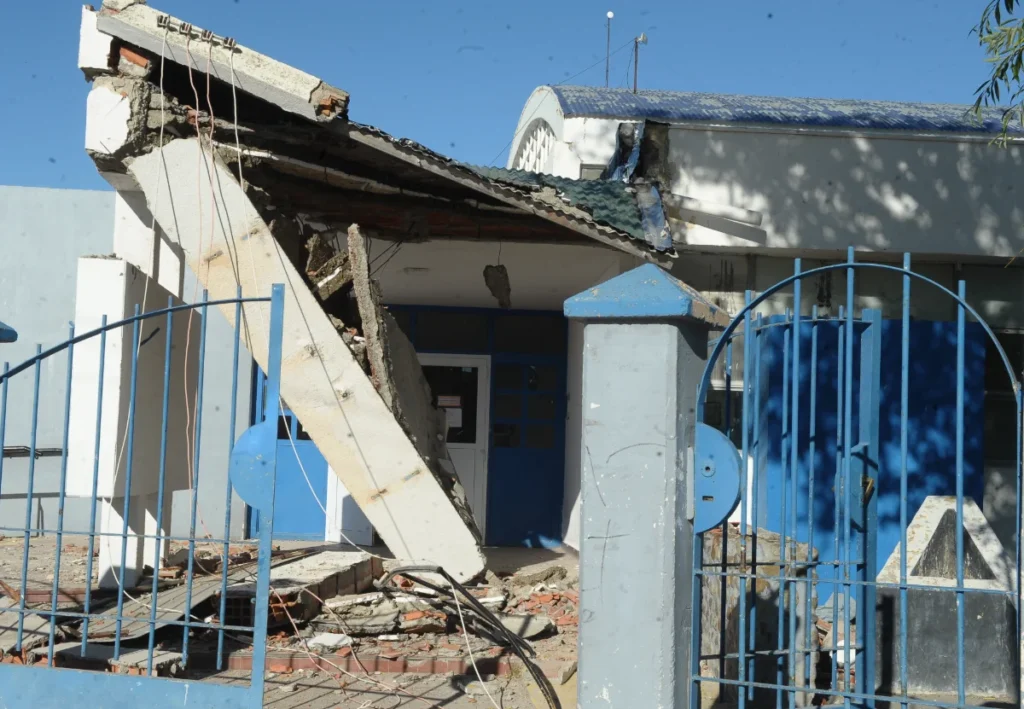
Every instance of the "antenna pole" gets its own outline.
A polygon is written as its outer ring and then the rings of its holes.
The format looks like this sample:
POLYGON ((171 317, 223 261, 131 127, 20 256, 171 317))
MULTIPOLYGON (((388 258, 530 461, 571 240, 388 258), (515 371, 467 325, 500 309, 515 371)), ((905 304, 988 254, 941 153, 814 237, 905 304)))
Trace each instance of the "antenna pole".
POLYGON ((611 21, 615 14, 611 11, 607 11, 607 29, 606 52, 606 62, 605 83, 605 87, 609 87, 610 75, 610 53, 611 31, 611 21))
POLYGON ((634 72, 633 93, 637 94, 638 78, 639 45, 639 38, 634 39, 634 72))

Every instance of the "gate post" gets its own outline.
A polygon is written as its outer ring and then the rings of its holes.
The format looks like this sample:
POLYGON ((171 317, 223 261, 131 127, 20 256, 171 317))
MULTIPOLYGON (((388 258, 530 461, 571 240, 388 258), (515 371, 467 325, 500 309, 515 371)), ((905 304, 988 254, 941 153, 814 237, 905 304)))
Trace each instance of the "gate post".
POLYGON ((658 267, 648 263, 566 300, 565 316, 584 321, 583 386, 582 409, 582 496, 580 556, 579 705, 583 709, 602 707, 688 707, 692 616, 693 550, 691 457, 686 454, 693 444, 697 390, 708 355, 708 330, 728 326, 727 314, 658 267))

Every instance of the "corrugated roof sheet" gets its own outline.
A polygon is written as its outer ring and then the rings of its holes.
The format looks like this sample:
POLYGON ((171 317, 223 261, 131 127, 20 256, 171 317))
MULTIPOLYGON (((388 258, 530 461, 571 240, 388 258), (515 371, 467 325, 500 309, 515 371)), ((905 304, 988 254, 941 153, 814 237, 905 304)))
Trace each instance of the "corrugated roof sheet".
POLYGON ((595 222, 606 225, 625 233, 636 239, 648 242, 634 190, 621 181, 599 180, 576 180, 538 173, 482 166, 466 165, 473 172, 488 179, 533 191, 547 187, 553 189, 569 204, 589 213, 595 222))
MULTIPOLYGON (((985 109, 980 120, 973 114, 972 107, 965 105, 860 100, 765 97, 689 92, 646 90, 634 94, 629 89, 573 86, 551 86, 565 115, 625 119, 647 119, 667 121, 700 121, 893 130, 970 133, 999 133, 1002 128, 1002 109, 985 109)), ((1018 124, 1009 126, 1009 133, 1024 136, 1024 129, 1018 124)))

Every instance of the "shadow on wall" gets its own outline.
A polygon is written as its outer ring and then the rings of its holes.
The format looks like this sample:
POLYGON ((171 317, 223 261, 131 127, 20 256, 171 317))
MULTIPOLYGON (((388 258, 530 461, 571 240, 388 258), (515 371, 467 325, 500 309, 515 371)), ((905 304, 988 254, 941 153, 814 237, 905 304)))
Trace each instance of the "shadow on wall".
MULTIPOLYGON (((660 180, 662 185, 681 195, 763 212, 768 245, 779 248, 843 250, 851 245, 878 251, 971 254, 1012 257, 1024 246, 1024 210, 1019 205, 1016 177, 1024 160, 1021 147, 999 148, 980 135, 967 142, 904 138, 898 134, 884 138, 843 135, 800 135, 734 130, 697 130, 660 125, 648 129, 644 172, 660 180)), ((734 245, 760 246, 765 244, 747 240, 734 245)))
MULTIPOLYGON (((784 431, 784 414, 792 418, 791 393, 783 401, 784 326, 764 328, 761 337, 761 403, 758 439, 758 523, 766 529, 781 532, 785 523, 788 536, 814 544, 822 561, 834 561, 845 530, 841 515, 837 526, 836 510, 838 429, 845 419, 836 409, 840 386, 838 341, 840 325, 834 321, 818 324, 815 430, 811 437, 811 325, 806 319, 801 327, 797 462, 796 529, 793 533, 791 438, 784 431), (787 495, 787 519, 782 520, 782 496, 787 495), (813 507, 809 515, 808 503, 813 497, 813 507)), ((910 326, 910 369, 907 432, 907 524, 928 495, 956 495, 956 323, 918 321, 910 326)), ((881 383, 879 421, 880 459, 871 456, 880 469, 876 488, 878 521, 877 569, 881 568, 900 540, 901 412, 901 320, 883 320, 882 325, 881 383)), ((982 503, 984 483, 984 364, 987 335, 977 323, 966 324, 963 419, 964 495, 982 503)), ((860 334, 855 335, 851 445, 859 441, 860 334)), ((823 600, 831 594, 831 572, 823 566, 819 595, 823 600)))

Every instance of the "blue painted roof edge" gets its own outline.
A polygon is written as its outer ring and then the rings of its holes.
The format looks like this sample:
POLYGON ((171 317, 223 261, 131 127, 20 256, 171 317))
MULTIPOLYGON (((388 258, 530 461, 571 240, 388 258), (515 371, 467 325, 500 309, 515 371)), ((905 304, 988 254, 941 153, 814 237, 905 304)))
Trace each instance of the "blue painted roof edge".
MULTIPOLYGON (((707 93, 647 90, 633 94, 631 90, 600 87, 550 86, 565 116, 612 118, 626 120, 648 120, 740 123, 857 129, 895 130, 944 133, 997 134, 1002 131, 1002 118, 1006 109, 998 107, 983 108, 980 119, 973 117, 973 105, 846 99, 770 97, 707 93)), ((1012 120, 1006 130, 1010 134, 1024 137, 1024 126, 1012 120)))
POLYGON ((698 292, 654 264, 645 264, 572 296, 564 302, 563 311, 566 317, 580 319, 651 319, 684 318, 699 322, 713 328, 726 327, 731 319, 726 312, 706 299, 698 292))

